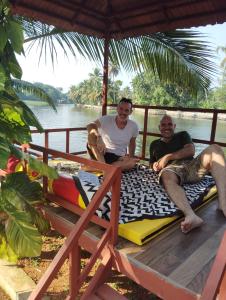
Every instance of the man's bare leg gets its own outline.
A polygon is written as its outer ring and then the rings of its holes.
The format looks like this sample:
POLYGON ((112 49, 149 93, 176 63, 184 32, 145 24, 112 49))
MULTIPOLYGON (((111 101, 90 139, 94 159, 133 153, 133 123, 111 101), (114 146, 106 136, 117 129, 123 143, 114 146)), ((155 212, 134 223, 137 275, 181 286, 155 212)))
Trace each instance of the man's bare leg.
POLYGON ((184 213, 185 217, 185 218, 181 223, 181 230, 183 233, 187 233, 193 229, 202 225, 203 221, 202 219, 195 214, 190 205, 187 199, 184 189, 179 185, 179 181, 177 176, 175 173, 166 170, 162 173, 161 178, 163 185, 166 190, 166 191, 170 198, 180 210, 184 213))
POLYGON ((97 148, 97 137, 94 130, 92 131, 88 134, 88 146, 91 150, 97 161, 105 162, 104 156, 103 153, 100 152, 97 148))
POLYGON ((217 188, 219 200, 219 208, 223 213, 226 218, 226 166, 225 157, 223 152, 220 146, 213 144, 205 149, 202 153, 201 156, 201 160, 202 164, 206 169, 210 171, 212 175, 215 180, 217 188))

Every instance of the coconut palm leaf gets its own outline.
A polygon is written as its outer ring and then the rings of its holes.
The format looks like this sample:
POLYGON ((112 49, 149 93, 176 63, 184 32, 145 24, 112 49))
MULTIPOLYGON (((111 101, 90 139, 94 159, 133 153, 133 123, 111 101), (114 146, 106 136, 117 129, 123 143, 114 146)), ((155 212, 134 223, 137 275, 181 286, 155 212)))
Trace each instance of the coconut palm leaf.
MULTIPOLYGON (((110 40, 110 61, 114 64, 119 66, 130 72, 134 71, 151 70, 161 81, 178 84, 181 88, 188 89, 195 95, 199 89, 208 89, 211 80, 215 73, 215 65, 211 60, 213 57, 212 49, 209 43, 202 41, 205 37, 196 31, 188 30, 176 30, 171 32, 161 33, 156 33, 145 36, 130 38, 118 41, 114 40, 110 40)), ((29 51, 36 45, 35 49, 39 51, 39 57, 45 57, 50 51, 53 64, 57 60, 58 46, 62 49, 66 56, 70 52, 75 58, 78 53, 86 58, 102 65, 104 48, 104 40, 93 37, 87 36, 73 32, 68 32, 58 28, 35 21, 23 18, 22 21, 25 32, 25 43, 29 41, 29 51)))
POLYGON ((56 107, 52 98, 42 89, 34 85, 29 82, 22 80, 18 80, 14 79, 13 82, 13 88, 14 88, 16 92, 27 92, 40 98, 44 101, 45 101, 57 112, 56 107))

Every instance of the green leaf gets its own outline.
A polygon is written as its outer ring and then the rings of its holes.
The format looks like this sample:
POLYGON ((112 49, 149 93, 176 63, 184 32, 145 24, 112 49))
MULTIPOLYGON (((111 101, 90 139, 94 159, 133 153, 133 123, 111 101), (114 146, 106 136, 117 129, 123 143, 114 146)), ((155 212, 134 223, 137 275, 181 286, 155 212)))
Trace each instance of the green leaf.
POLYGON ((0 65, 0 91, 4 90, 5 88, 5 83, 7 78, 5 72, 4 68, 3 67, 1 63, 0 65))
POLYGON ((48 221, 45 219, 43 217, 35 208, 29 205, 30 206, 25 209, 28 211, 31 216, 33 224, 38 228, 39 232, 43 234, 47 233, 50 229, 50 225, 48 221))
POLYGON ((51 179, 55 179, 58 178, 58 174, 56 170, 55 169, 40 161, 32 157, 25 154, 26 156, 26 158, 25 158, 28 162, 29 165, 31 169, 36 171, 40 173, 41 175, 46 176, 51 179))
POLYGON ((45 101, 56 111, 56 107, 52 98, 42 89, 38 87, 37 87, 29 82, 22 80, 17 80, 15 79, 11 82, 13 82, 13 86, 17 92, 24 92, 29 93, 38 97, 42 100, 45 101))
POLYGON ((18 206, 18 202, 27 202, 33 204, 43 203, 42 190, 40 183, 33 181, 29 179, 28 175, 23 172, 16 172, 11 174, 7 175, 5 182, 2 183, 2 197, 7 200, 18 208, 21 208, 18 206))
POLYGON ((8 39, 7 34, 4 27, 2 26, 0 26, 0 38, 1 36, 0 43, 0 53, 4 50, 7 40, 8 39))
POLYGON ((37 229, 31 223, 30 219, 25 212, 21 211, 17 211, 14 209, 9 209, 8 207, 7 212, 10 217, 6 224, 6 234, 7 240, 12 248, 19 257, 32 257, 39 256, 41 252, 42 241, 41 236, 37 229))
POLYGON ((9 61, 8 65, 10 72, 11 73, 13 77, 20 79, 21 79, 22 75, 22 70, 18 62, 14 60, 13 61, 9 61))
POLYGON ((0 169, 5 169, 7 165, 7 162, 11 152, 8 142, 4 140, 4 139, 0 137, 0 169))
POLYGON ((0 259, 6 260, 12 262, 16 262, 18 258, 14 251, 12 249, 7 242, 5 234, 5 228, 1 223, 0 225, 0 259))
POLYGON ((14 51, 18 53, 19 54, 22 52, 23 48, 24 37, 23 34, 23 28, 21 24, 14 19, 11 19, 8 24, 7 29, 8 36, 10 40, 14 51))

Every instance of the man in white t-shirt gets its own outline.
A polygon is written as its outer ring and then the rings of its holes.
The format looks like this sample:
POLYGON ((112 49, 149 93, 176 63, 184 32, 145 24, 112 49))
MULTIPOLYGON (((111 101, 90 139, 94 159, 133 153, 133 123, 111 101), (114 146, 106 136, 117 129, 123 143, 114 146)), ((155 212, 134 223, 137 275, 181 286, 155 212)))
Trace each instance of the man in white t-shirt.
POLYGON ((132 169, 139 160, 140 159, 135 158, 136 138, 139 134, 139 130, 137 124, 133 121, 129 119, 129 116, 132 112, 132 101, 126 98, 122 98, 119 103, 117 107, 117 115, 107 115, 103 116, 97 120, 87 125, 88 135, 88 143, 87 147, 91 157, 98 160, 109 164, 113 164, 119 166, 124 170, 132 169))

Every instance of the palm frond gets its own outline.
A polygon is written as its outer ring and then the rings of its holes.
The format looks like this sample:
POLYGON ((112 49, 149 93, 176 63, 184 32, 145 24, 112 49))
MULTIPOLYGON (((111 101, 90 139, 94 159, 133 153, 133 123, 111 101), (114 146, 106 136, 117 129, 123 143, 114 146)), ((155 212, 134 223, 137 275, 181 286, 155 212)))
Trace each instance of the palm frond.
MULTIPOLYGON (((213 56, 213 52, 210 44, 202 39, 206 38, 198 32, 191 30, 176 30, 171 32, 151 34, 147 36, 135 37, 122 40, 110 40, 110 54, 109 58, 111 62, 130 72, 149 71, 153 72, 161 81, 178 84, 181 88, 188 90, 193 94, 197 94, 198 90, 207 90, 216 72, 216 65, 212 62, 213 56)), ((75 32, 70 32, 36 21, 23 18, 22 22, 25 32, 25 43, 29 41, 29 51, 35 46, 39 46, 39 57, 46 57, 49 50, 53 65, 57 59, 57 44, 63 51, 66 56, 70 53, 75 57, 79 54, 88 59, 102 65, 103 61, 104 45, 104 40, 89 36, 82 35, 75 32)))
POLYGON ((26 92, 36 96, 45 101, 57 112, 56 107, 52 98, 42 89, 36 86, 29 82, 22 80, 18 80, 14 79, 12 83, 14 88, 17 92, 26 92))

